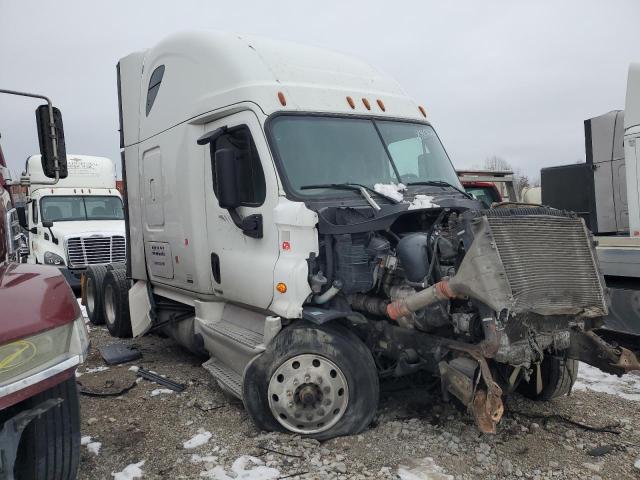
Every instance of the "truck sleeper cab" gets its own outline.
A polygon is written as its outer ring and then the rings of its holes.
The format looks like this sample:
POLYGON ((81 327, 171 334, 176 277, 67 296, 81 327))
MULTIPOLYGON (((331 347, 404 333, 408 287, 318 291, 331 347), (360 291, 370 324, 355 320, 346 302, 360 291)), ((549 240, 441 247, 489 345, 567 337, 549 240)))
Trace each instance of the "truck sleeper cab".
POLYGON ((226 391, 240 398, 259 428, 288 431, 323 439, 365 430, 376 412, 379 379, 426 371, 440 377, 444 398, 455 397, 470 410, 482 432, 494 432, 502 414, 502 395, 518 389, 533 398, 546 399, 569 392, 580 359, 620 375, 638 362, 629 352, 609 346, 590 332, 607 310, 605 292, 587 229, 577 216, 541 207, 488 209, 464 192, 447 154, 421 106, 409 99, 393 80, 359 60, 320 49, 237 35, 201 32, 176 34, 147 50, 122 58, 117 67, 128 242, 127 271, 108 271, 102 295, 105 319, 112 332, 137 335, 160 327, 186 347, 209 358, 203 365, 226 391))
MULTIPOLYGON (((28 203, 26 207, 29 236, 29 263, 52 265, 59 268, 73 289, 79 289, 81 275, 88 265, 106 265, 125 261, 126 255, 123 206, 120 194, 116 188, 115 167, 112 159, 82 155, 67 155, 68 176, 54 185, 41 185, 34 183, 28 187, 28 203)), ((27 160, 26 172, 35 182, 44 176, 42 169, 40 155, 33 155, 27 160)))

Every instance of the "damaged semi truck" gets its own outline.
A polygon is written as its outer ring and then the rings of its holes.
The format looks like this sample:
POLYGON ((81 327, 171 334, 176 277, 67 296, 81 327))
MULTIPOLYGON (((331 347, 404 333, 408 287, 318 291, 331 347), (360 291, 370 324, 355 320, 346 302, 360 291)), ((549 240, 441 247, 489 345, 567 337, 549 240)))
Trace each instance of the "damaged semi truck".
POLYGON ((541 207, 487 209, 463 191, 453 166, 423 108, 409 99, 392 79, 358 60, 321 49, 237 35, 199 32, 173 35, 152 48, 123 57, 117 67, 128 242, 127 271, 116 268, 109 272, 100 293, 106 321, 124 336, 162 329, 186 347, 209 358, 203 365, 226 391, 240 398, 257 426, 267 430, 283 430, 324 439, 365 430, 375 414, 380 380, 424 371, 440 377, 443 395, 468 407, 482 432, 494 432, 503 412, 502 396, 516 390, 543 401, 569 392, 576 377, 578 359, 617 375, 639 366, 631 352, 608 345, 592 332, 607 312, 606 295, 590 235, 582 220, 573 214, 541 207))

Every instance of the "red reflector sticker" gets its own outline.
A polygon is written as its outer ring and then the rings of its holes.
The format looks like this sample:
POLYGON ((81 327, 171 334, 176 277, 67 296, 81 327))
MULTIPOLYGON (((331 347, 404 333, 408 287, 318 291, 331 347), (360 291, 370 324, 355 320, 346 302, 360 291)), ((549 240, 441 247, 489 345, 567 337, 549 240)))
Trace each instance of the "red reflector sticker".
POLYGON ((286 251, 289 251, 291 248, 290 242, 286 241, 282 242, 282 249, 286 251))

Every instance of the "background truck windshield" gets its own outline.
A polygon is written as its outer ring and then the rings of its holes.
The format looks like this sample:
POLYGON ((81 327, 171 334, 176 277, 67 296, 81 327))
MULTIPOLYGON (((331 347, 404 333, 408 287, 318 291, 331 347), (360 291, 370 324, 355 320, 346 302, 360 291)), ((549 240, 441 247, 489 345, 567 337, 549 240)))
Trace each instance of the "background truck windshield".
POLYGON ((425 124, 394 121, 322 116, 283 116, 275 117, 271 125, 272 142, 290 186, 298 195, 341 194, 327 190, 300 190, 301 186, 337 183, 358 183, 370 186, 380 183, 401 182, 405 183, 436 180, 445 181, 461 189, 457 175, 433 128, 425 124))
POLYGON ((46 196, 41 201, 41 216, 43 221, 72 221, 95 220, 123 220, 124 216, 122 202, 120 198, 115 196, 46 196))

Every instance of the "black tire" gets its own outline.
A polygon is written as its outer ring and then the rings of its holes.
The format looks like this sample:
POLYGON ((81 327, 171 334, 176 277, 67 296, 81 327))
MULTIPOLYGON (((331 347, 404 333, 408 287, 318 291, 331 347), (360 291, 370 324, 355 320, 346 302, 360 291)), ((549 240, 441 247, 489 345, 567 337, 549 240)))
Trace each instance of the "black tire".
POLYGON ((86 279, 85 289, 86 305, 85 305, 88 317, 90 322, 95 325, 101 325, 105 322, 102 305, 104 280, 108 270, 106 266, 102 265, 93 265, 88 267, 85 273, 86 279))
POLYGON ((102 289, 103 297, 102 306, 103 310, 103 314, 107 328, 112 336, 123 338, 128 338, 132 336, 132 330, 130 317, 128 300, 129 282, 126 277, 126 271, 119 269, 115 269, 107 272, 102 289))
POLYGON ((568 394, 571 390, 576 379, 578 371, 579 362, 574 359, 566 359, 561 357, 546 355, 541 364, 542 392, 536 393, 536 371, 535 367, 529 382, 522 382, 518 387, 517 391, 524 396, 533 400, 542 401, 547 401, 568 394))
POLYGON ((339 421, 327 430, 306 435, 319 440, 325 440, 339 436, 356 434, 367 428, 371 423, 377 411, 379 392, 379 382, 377 370, 371 353, 361 340, 352 332, 340 325, 315 325, 300 320, 277 335, 264 353, 248 366, 245 372, 243 387, 243 401, 250 416, 259 429, 271 431, 287 431, 274 416, 269 405, 268 391, 269 381, 276 370, 288 360, 300 355, 311 354, 322 356, 334 363, 343 373, 348 386, 349 398, 345 411, 339 421))
POLYGON ((55 406, 39 417, 32 420, 22 434, 14 470, 16 480, 71 480, 76 478, 80 454, 80 409, 75 377, 73 377, 25 401, 25 408, 32 408, 45 401, 52 398, 62 398, 63 402, 59 406, 55 406))

